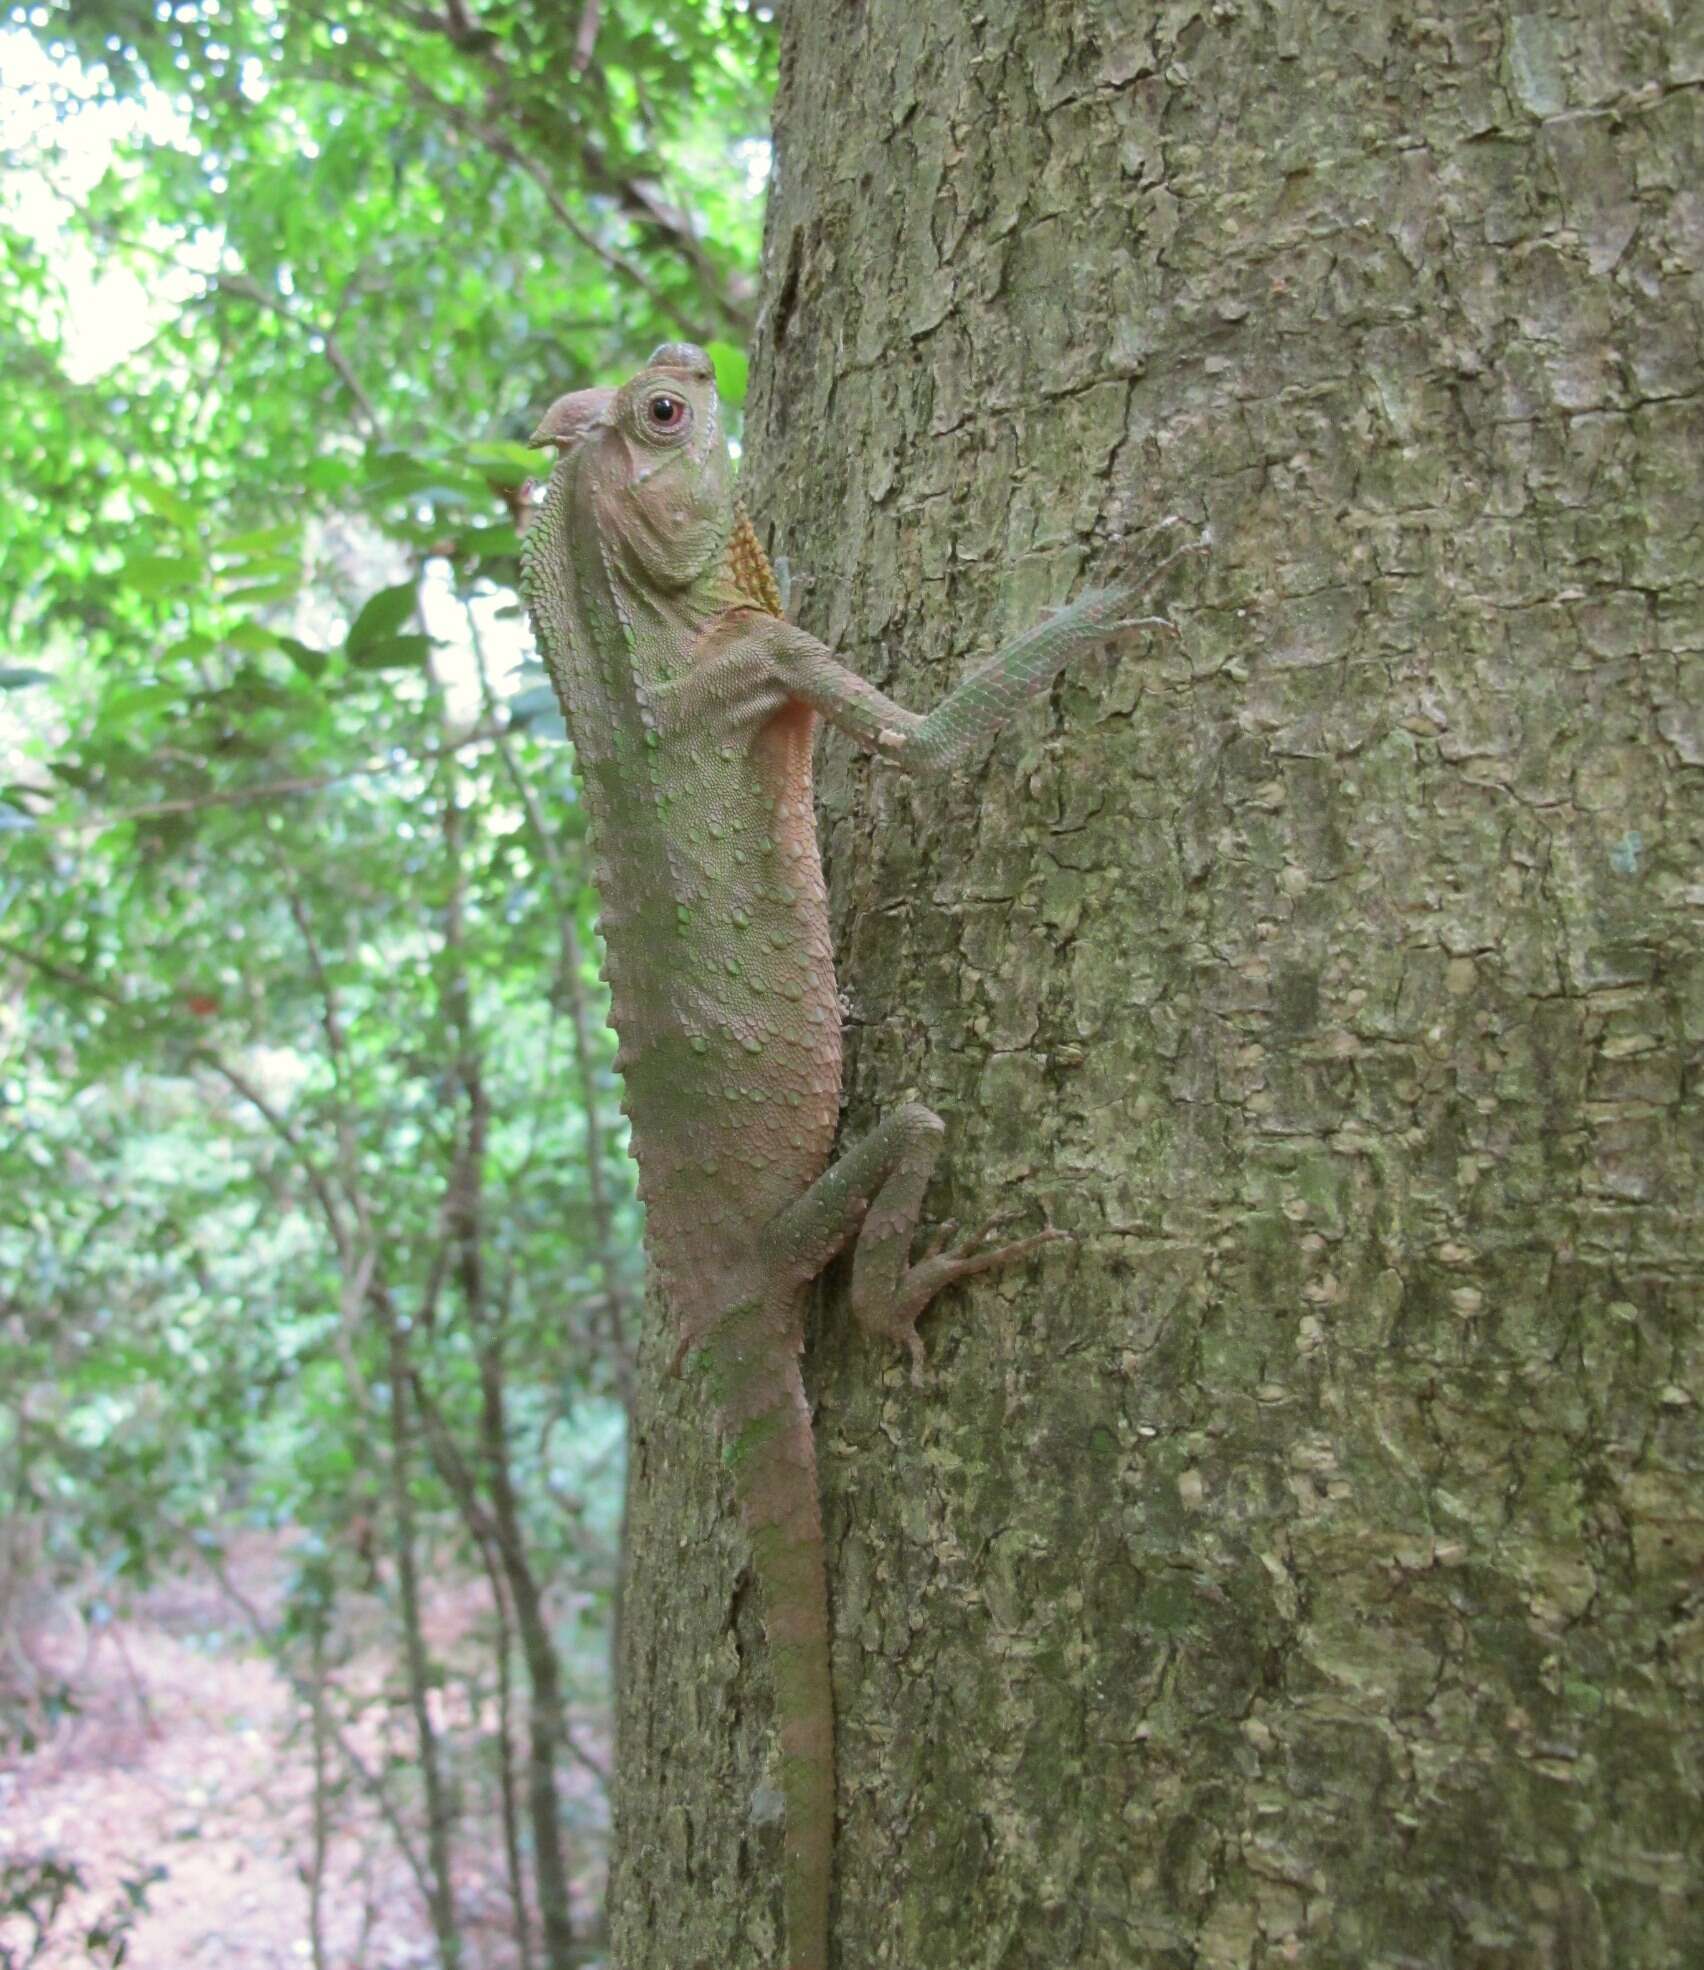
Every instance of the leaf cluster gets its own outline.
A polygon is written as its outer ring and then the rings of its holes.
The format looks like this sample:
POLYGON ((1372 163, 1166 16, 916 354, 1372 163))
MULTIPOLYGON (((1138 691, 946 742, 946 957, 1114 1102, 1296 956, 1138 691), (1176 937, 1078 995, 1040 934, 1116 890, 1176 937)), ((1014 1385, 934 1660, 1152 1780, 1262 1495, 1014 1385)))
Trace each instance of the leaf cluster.
POLYGON ((541 406, 566 387, 626 372, 658 340, 695 336, 737 380, 753 293, 773 33, 764 8, 719 0, 321 6, 260 0, 45 0, 0 29, 12 87, 0 173, 0 443, 12 464, 0 521, 0 1453, 7 1508, 43 1530, 40 1565, 86 1608, 241 1519, 304 1534, 298 1619, 367 1572, 393 1589, 403 1547, 526 1566, 607 1610, 619 1497, 618 1433, 639 1283, 639 1210, 624 1150, 572 765, 512 592, 539 457, 522 444, 541 406))

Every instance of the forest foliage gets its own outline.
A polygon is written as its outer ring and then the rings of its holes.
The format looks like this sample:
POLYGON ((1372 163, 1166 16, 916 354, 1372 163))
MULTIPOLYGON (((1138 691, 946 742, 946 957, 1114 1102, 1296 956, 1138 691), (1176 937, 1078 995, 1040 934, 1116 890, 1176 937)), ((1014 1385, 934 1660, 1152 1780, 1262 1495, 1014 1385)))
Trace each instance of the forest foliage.
MULTIPOLYGON (((16 9, 0 35, 5 149, 0 174, 0 446, 10 463, 0 526, 0 1481, 6 1500, 0 1626, 53 1594, 97 1622, 158 1568, 217 1554, 234 1524, 289 1528, 297 1576, 269 1646, 306 1690, 347 1591, 376 1590, 395 1626, 399 1707, 419 1733, 404 1786, 441 1960, 455 1961, 456 1750, 425 1697, 442 1675, 421 1639, 421 1577, 450 1560, 490 1583, 494 1684, 514 1677, 530 1751, 561 1759, 565 1691, 599 1686, 612 1588, 626 1366, 642 1277, 570 761, 515 600, 517 524, 544 460, 523 445, 540 408, 562 389, 623 374, 664 338, 704 340, 737 402, 754 300, 774 31, 766 7, 711 0, 312 5, 259 0, 83 1, 16 9)), ((571 1949, 552 1803, 501 1776, 517 1903, 551 1964, 571 1949)), ((15 1740, 47 1725, 15 1649, 0 1680, 0 1730, 15 1740)))

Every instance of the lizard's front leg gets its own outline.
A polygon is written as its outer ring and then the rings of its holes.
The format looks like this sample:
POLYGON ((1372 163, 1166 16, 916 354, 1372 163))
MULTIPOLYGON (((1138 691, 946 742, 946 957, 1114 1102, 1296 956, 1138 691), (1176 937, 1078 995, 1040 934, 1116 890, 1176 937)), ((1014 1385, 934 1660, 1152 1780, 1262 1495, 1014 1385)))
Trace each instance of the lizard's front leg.
POLYGON ((808 1283, 854 1235, 852 1302, 854 1316, 866 1331, 909 1349, 915 1381, 924 1359, 916 1322, 934 1295, 952 1281, 1013 1261, 1068 1234, 1052 1229, 1001 1245, 987 1244, 983 1233, 950 1248, 943 1237, 915 1264, 910 1257, 926 1189, 941 1149, 945 1125, 929 1108, 908 1102, 841 1155, 798 1201, 781 1213, 766 1230, 764 1243, 795 1279, 808 1283))
POLYGON ((761 615, 744 627, 745 654, 761 651, 786 691, 891 764, 918 773, 946 772, 958 765, 1022 703, 1044 691, 1073 659, 1134 629, 1148 627, 1175 634, 1174 626, 1163 618, 1135 615, 1140 595, 1183 555, 1203 551, 1206 537, 1176 550, 1146 576, 1128 578, 1084 593, 1040 623, 1008 642, 925 716, 909 711, 844 665, 818 640, 789 622, 761 615))

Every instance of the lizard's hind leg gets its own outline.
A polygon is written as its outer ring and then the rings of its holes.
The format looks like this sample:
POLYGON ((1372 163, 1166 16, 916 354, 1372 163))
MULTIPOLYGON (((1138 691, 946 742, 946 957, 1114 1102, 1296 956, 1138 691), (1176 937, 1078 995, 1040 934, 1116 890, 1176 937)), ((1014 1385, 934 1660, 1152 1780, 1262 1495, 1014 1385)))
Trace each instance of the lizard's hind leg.
POLYGON ((934 1295, 954 1280, 1014 1261, 1043 1245, 1069 1236, 1052 1228, 1005 1245, 989 1245, 985 1231, 953 1246, 938 1244, 916 1264, 909 1259, 924 1196, 941 1149, 945 1124, 927 1107, 912 1102, 898 1109, 841 1155, 808 1191, 770 1224, 765 1240, 782 1264, 801 1282, 812 1278, 855 1236, 851 1301, 855 1317, 864 1330, 910 1349, 914 1380, 924 1359, 915 1323, 934 1295))

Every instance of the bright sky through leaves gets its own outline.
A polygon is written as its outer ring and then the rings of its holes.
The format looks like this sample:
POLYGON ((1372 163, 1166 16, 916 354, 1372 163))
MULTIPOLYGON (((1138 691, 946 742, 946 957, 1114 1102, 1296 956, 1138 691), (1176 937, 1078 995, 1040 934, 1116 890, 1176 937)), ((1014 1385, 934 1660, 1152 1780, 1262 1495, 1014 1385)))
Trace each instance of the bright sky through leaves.
POLYGON ((122 145, 180 146, 190 139, 189 119, 156 89, 128 102, 103 101, 79 64, 67 54, 53 55, 26 29, 0 29, 0 149, 8 159, 28 163, 29 170, 7 169, 0 183, 6 218, 21 233, 56 255, 66 303, 60 331, 65 373, 75 382, 91 382, 137 351, 168 318, 186 304, 217 263, 217 248, 207 239, 181 238, 174 243, 177 266, 163 266, 151 281, 131 266, 104 261, 67 226, 72 211, 86 200, 122 145), (53 89, 79 102, 68 114, 50 100, 53 89))

